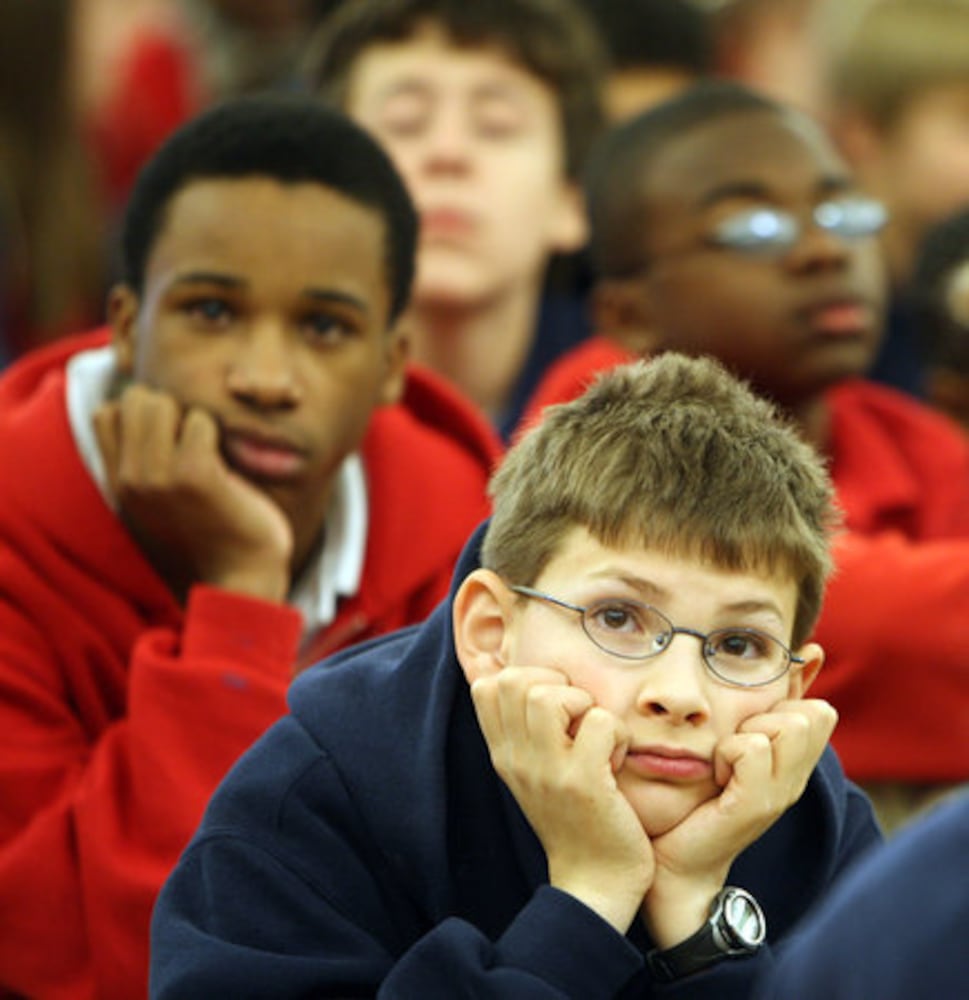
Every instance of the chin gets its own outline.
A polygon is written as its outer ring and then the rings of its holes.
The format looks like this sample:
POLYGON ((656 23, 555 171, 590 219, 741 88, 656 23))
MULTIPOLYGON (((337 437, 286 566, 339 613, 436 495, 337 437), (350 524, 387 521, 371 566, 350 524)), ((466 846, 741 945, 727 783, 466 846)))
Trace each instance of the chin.
POLYGON ((714 797, 718 793, 716 788, 700 788, 653 781, 648 787, 635 789, 627 796, 637 815, 647 836, 651 839, 662 836, 680 823, 700 806, 704 802, 714 797))

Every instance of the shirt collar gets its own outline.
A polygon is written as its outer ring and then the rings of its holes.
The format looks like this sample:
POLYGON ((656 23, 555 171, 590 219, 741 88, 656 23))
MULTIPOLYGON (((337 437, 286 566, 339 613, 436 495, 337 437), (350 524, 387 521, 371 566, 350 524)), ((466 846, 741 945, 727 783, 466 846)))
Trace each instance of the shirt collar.
MULTIPOLYGON (((320 546, 290 592, 288 603, 302 612, 304 622, 304 642, 335 619, 338 599, 356 594, 361 582, 368 530, 368 497, 362 458, 356 453, 346 458, 336 473, 324 525, 325 544, 320 546)), ((68 362, 66 368, 66 401, 69 424, 81 459, 111 510, 117 510, 116 500, 111 493, 103 460, 94 429, 93 414, 108 398, 118 375, 114 350, 111 345, 77 353, 68 362)))

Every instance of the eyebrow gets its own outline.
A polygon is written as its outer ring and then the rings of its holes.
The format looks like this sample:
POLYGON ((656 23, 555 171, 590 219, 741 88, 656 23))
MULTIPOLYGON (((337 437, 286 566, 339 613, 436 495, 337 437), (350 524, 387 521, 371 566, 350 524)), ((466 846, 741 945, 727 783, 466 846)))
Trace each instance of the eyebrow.
MULTIPOLYGON (((669 591, 650 580, 606 567, 601 571, 594 573, 593 577, 610 577, 616 579, 649 600, 660 600, 669 597, 669 591)), ((774 615, 782 625, 784 618, 781 610, 775 601, 768 599, 743 599, 725 604, 721 610, 727 612, 740 614, 769 613, 774 615)))
MULTIPOLYGON (((504 80, 485 80, 474 85, 471 90, 471 96, 473 101, 488 100, 495 98, 508 101, 516 106, 526 105, 518 88, 511 82, 504 80)), ((414 95, 424 98, 432 98, 439 89, 436 85, 418 77, 411 76, 393 81, 377 93, 380 101, 386 101, 400 95, 414 95)))
MULTIPOLYGON (((194 271, 177 276, 170 287, 176 288, 181 285, 208 284, 214 285, 230 290, 244 289, 249 284, 244 279, 218 272, 194 271)), ((308 287, 301 292, 302 296, 319 303, 349 306, 367 315, 370 311, 367 302, 357 295, 333 289, 324 289, 308 287)))
MULTIPOLYGON (((770 200, 771 192, 766 185, 758 181, 743 180, 745 181, 730 181, 717 185, 702 195, 699 204, 704 208, 729 199, 770 200)), ((823 195, 858 187, 856 181, 848 175, 840 174, 829 174, 821 177, 815 187, 816 194, 823 195)))

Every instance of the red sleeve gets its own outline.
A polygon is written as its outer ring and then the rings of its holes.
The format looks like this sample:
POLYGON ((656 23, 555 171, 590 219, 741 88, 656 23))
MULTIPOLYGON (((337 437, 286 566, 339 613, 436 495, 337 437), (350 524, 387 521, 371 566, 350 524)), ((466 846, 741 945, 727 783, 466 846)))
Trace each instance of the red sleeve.
POLYGON ((830 654, 810 693, 831 700, 841 715, 833 740, 850 778, 861 781, 896 780, 934 783, 969 781, 969 538, 956 538, 914 543, 895 532, 868 536, 851 534, 842 539, 836 550, 837 569, 828 590, 816 637, 830 654))
MULTIPOLYGON (((234 760, 285 710, 285 697, 300 634, 300 615, 291 609, 199 586, 190 597, 182 634, 161 628, 141 634, 128 663, 115 663, 96 643, 78 652, 79 662, 102 662, 106 686, 112 666, 127 673, 127 703, 97 733, 87 731, 95 711, 76 703, 63 678, 69 666, 55 659, 50 642, 8 601, 0 606, 0 914, 0 991, 47 998, 78 997, 143 998, 146 994, 149 918, 156 894, 199 821, 207 799, 234 760)), ((85 697, 106 700, 95 679, 85 697)))

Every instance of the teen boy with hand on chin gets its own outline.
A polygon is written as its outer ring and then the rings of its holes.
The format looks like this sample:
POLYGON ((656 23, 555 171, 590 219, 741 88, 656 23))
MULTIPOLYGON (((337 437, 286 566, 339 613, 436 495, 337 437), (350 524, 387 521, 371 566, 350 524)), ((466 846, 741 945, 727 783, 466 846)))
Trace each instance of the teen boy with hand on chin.
POLYGON ((513 447, 491 483, 495 515, 471 538, 456 572, 451 595, 424 624, 337 656, 302 675, 291 690, 291 711, 245 755, 214 796, 202 825, 161 894, 153 922, 153 997, 262 996, 503 997, 746 997, 777 944, 856 856, 880 838, 866 798, 846 781, 826 743, 836 721, 830 705, 803 697, 823 661, 822 650, 809 640, 829 565, 831 485, 818 457, 759 400, 712 361, 668 355, 654 362, 617 368, 575 402, 554 409, 513 447))
POLYGON ((208 797, 238 755, 285 711, 286 691, 299 668, 329 650, 423 619, 444 594, 467 534, 487 512, 486 483, 492 456, 488 427, 436 380, 405 370, 405 341, 396 321, 408 298, 416 237, 416 216, 403 184, 379 146, 352 122, 312 101, 251 98, 219 106, 174 134, 142 172, 128 208, 124 232, 124 282, 110 294, 111 332, 83 335, 24 359, 0 380, 0 457, 9 474, 0 489, 0 914, 0 994, 35 998, 145 997, 149 917, 156 893, 197 825, 208 797), (397 403, 406 379, 418 381, 423 411, 397 403))

